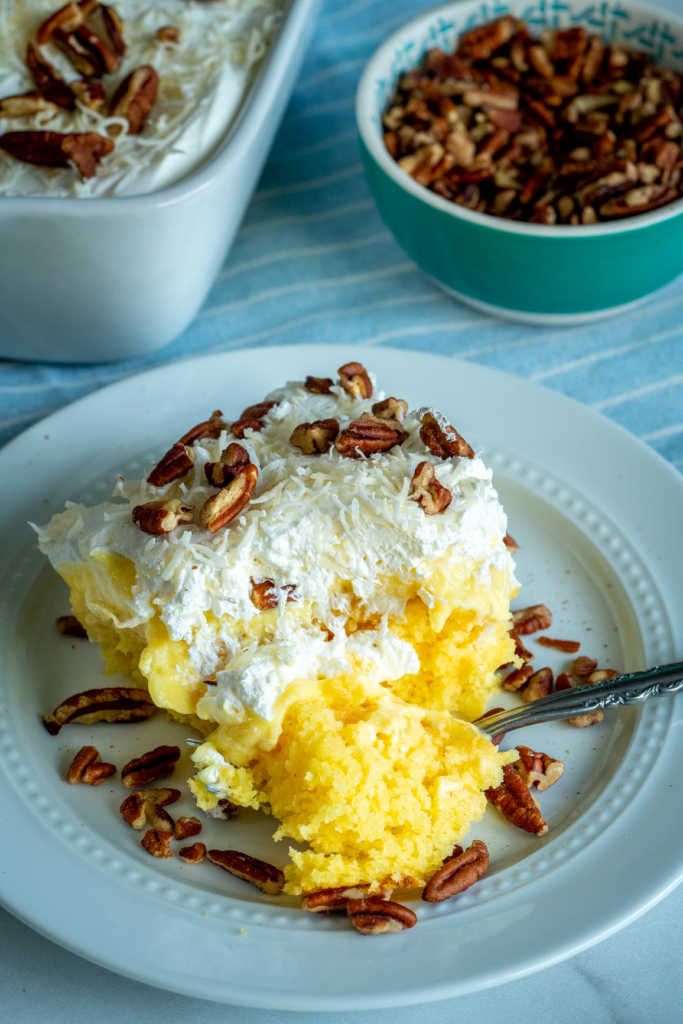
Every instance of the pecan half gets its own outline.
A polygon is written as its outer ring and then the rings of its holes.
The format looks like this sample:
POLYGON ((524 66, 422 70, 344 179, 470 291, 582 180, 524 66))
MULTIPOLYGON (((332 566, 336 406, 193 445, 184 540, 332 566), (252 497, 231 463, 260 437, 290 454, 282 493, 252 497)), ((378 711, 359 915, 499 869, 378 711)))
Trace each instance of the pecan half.
POLYGON ((340 432, 335 442, 335 448, 343 456, 351 458, 360 458, 387 451, 394 447, 403 443, 409 435, 396 424, 392 424, 367 414, 362 414, 360 418, 350 422, 346 428, 340 432))
POLYGON ((207 481, 214 486, 221 488, 225 486, 234 479, 236 475, 250 463, 249 454, 243 446, 235 442, 227 446, 222 452, 217 462, 206 462, 204 469, 207 481))
POLYGON ((187 474, 194 465, 194 449, 177 441, 164 455, 147 477, 147 482, 157 487, 162 487, 187 474))
POLYGON ((327 419, 310 422, 305 422, 296 426, 289 439, 291 445, 298 448, 305 454, 311 455, 325 453, 330 449, 339 432, 339 422, 335 419, 327 419))
POLYGON ((99 752, 94 746, 83 746, 77 753, 72 761, 67 774, 67 780, 69 784, 75 784, 84 783, 95 787, 116 773, 116 768, 113 764, 101 762, 99 752))
POLYGON ((181 848, 178 852, 178 858, 185 862, 193 864, 200 863, 206 858, 207 850, 205 844, 201 842, 196 842, 190 846, 181 848))
POLYGON ((146 784, 152 781, 172 775, 180 755, 180 749, 176 746, 161 745, 126 763, 121 771, 121 779, 124 785, 130 789, 146 784))
POLYGON ((149 824, 158 829, 173 832, 174 828, 173 822, 169 814, 163 810, 166 805, 176 802, 182 796, 178 789, 168 788, 156 789, 136 790, 124 799, 119 808, 121 814, 130 827, 136 830, 140 830, 149 824))
POLYGON ((581 677, 588 676, 597 669, 597 660, 594 659, 587 656, 580 656, 574 660, 571 667, 572 674, 581 677))
POLYGON ((142 838, 141 843, 146 852, 155 857, 160 858, 169 858, 173 856, 170 844, 172 837, 172 833, 165 830, 153 829, 149 829, 142 838))
POLYGON ((432 413, 428 412, 422 415, 420 434, 421 439, 431 453, 442 459, 457 457, 474 458, 474 451, 471 447, 452 425, 445 422, 441 423, 432 413))
POLYGON ((417 502, 423 510, 426 515, 433 515, 441 513, 450 505, 452 498, 451 492, 438 481, 435 474, 434 466, 426 460, 418 464, 412 476, 409 498, 417 502))
POLYGON ((87 638, 87 633, 84 627, 75 616, 71 615, 57 617, 56 624, 59 634, 80 638, 87 638))
POLYGON ((523 685, 520 690, 520 696, 524 702, 531 702, 549 695, 553 686, 553 671, 548 667, 544 667, 534 672, 523 685))
POLYGON ((543 604, 537 604, 525 608, 512 611, 512 618, 515 633, 519 635, 525 635, 549 628, 552 623, 552 615, 549 609, 543 604))
POLYGON ((206 438, 215 439, 219 437, 222 431, 227 429, 227 425, 223 418, 222 410, 216 410, 212 413, 210 418, 197 424, 180 437, 178 441, 179 444, 190 445, 198 440, 206 438))
POLYGON ((250 463, 240 470, 229 484, 205 502, 200 511, 200 523, 212 532, 219 530, 233 520, 247 505, 258 479, 258 469, 250 463))
POLYGON ((493 805, 509 820, 518 827, 532 834, 540 836, 547 832, 548 827, 528 787, 520 775, 512 765, 504 765, 503 770, 503 782, 499 786, 486 789, 485 794, 489 802, 493 805))
MULTIPOLYGON (((262 611, 272 609, 278 606, 279 602, 278 593, 273 580, 269 579, 264 580, 257 583, 252 578, 251 582, 250 599, 256 608, 262 611)), ((287 603, 293 602, 297 600, 296 591, 296 585, 292 584, 285 584, 279 589, 287 594, 286 599, 287 603)))
POLYGON ((542 646, 559 650, 566 653, 576 653, 580 648, 580 642, 553 638, 543 636, 538 638, 536 642, 542 646))
POLYGON ((519 760, 512 765, 520 775, 530 790, 535 786, 540 792, 549 788, 561 777, 565 768, 565 763, 542 752, 535 751, 521 744, 516 748, 519 753, 519 760))
POLYGON ((177 840, 184 840, 188 838, 199 834, 202 830, 202 825, 198 818, 194 817, 182 816, 176 820, 174 827, 174 838, 177 840))
POLYGON ((194 515, 193 507, 184 503, 178 499, 167 499, 149 502, 134 507, 132 513, 132 519, 141 531, 151 535, 163 535, 171 533, 182 523, 192 522, 194 515))
POLYGON ((524 686, 534 673, 533 665, 526 664, 521 667, 513 670, 506 676, 502 684, 502 688, 511 692, 515 692, 519 690, 524 686))
POLYGON ((159 81, 159 76, 153 67, 147 65, 136 69, 127 76, 121 83, 110 101, 109 112, 111 116, 124 118, 128 121, 129 129, 129 134, 140 134, 156 100, 159 81))
POLYGON ((92 132, 82 133, 62 133, 50 131, 15 131, 0 136, 0 148, 16 159, 36 165, 63 168, 68 168, 73 162, 84 178, 89 178, 95 175, 99 161, 113 150, 114 145, 111 140, 92 132))
POLYGON ((177 26, 169 25, 165 25, 157 29, 156 36, 157 41, 161 42, 167 45, 177 45, 180 41, 181 35, 180 30, 177 26))
POLYGON ((339 383, 346 392, 354 398, 368 399, 373 395, 373 388, 372 383, 365 367, 360 362, 350 362, 340 367, 338 371, 339 375, 339 383))
POLYGON ((304 386, 307 391, 317 394, 332 394, 331 389, 334 382, 331 378, 321 378, 308 375, 305 380, 304 386))
POLYGON ((38 91, 29 91, 19 94, 0 98, 0 118, 30 117, 43 112, 56 113, 56 104, 48 100, 38 91))
POLYGON ((355 929, 362 934, 369 935, 393 933, 412 928, 417 922, 417 917, 411 909, 401 904, 375 896, 371 896, 361 899, 349 899, 347 903, 347 913, 355 929))
POLYGON ((279 403, 274 400, 266 400, 254 404, 244 409, 239 419, 244 420, 254 419, 261 420, 266 416, 268 412, 279 403))
POLYGON ((37 42, 41 46, 51 42, 56 32, 60 31, 69 33, 81 26, 97 4, 96 0, 85 3, 68 3, 60 8, 43 21, 37 29, 37 42))
POLYGON ((451 855, 426 884, 422 894, 422 900, 429 902, 441 902, 469 888, 485 874, 489 866, 489 855, 487 845, 482 840, 474 840, 466 851, 451 855))
POLYGON ((58 29, 53 35, 52 41, 67 57, 79 74, 86 78, 99 77, 109 71, 115 70, 118 65, 118 57, 107 45, 104 41, 87 27, 83 25, 71 32, 66 32, 58 29))
POLYGON ((42 721, 47 731, 52 735, 57 735, 63 726, 74 722, 87 725, 102 721, 112 723, 137 721, 149 718, 158 710, 150 699, 147 691, 139 688, 114 687, 87 690, 74 695, 62 702, 50 713, 43 716, 42 721))
POLYGON ((368 895, 370 888, 369 883, 358 883, 350 885, 319 890, 303 894, 301 900, 302 908, 312 913, 326 913, 336 911, 345 911, 349 899, 363 899, 368 895))
POLYGON ((389 397, 381 401, 377 402, 372 405, 372 412, 375 417, 382 419, 401 422, 406 416, 408 409, 408 403, 404 400, 393 397, 389 397))
POLYGON ((126 51, 126 47, 124 35, 124 25, 123 21, 114 8, 108 5, 100 4, 98 7, 98 12, 101 18, 104 31, 116 53, 120 56, 124 55, 126 51))
POLYGON ((265 893, 275 895, 280 893, 284 885, 284 874, 280 869, 266 862, 237 851, 212 849, 207 852, 208 859, 214 864, 235 876, 255 886, 265 893))

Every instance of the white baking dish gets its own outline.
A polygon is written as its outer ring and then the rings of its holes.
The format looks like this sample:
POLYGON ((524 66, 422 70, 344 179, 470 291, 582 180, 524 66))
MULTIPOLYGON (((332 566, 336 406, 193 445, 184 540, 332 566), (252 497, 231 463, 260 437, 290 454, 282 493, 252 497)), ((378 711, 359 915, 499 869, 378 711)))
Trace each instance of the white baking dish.
POLYGON ((143 355, 168 343, 186 327, 201 306, 235 236, 297 76, 321 0, 292 0, 278 35, 245 98, 240 114, 214 156, 177 184, 142 196, 107 198, 28 198, 0 197, 0 357, 59 362, 92 362, 122 359, 143 355))

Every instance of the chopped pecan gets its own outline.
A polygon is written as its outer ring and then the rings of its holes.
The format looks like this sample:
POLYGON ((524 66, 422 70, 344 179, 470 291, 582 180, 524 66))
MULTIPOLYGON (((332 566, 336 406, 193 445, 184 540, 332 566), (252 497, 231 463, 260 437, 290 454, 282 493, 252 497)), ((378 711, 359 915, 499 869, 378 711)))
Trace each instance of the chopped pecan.
POLYGON ((98 110, 103 106, 106 100, 106 93, 103 85, 99 81, 89 80, 78 80, 70 83, 70 88, 77 100, 90 110, 98 110))
MULTIPOLYGON (((579 728, 583 728, 598 724, 604 720, 604 712, 601 708, 594 711, 589 712, 569 718, 568 722, 572 725, 579 728)), ((585 678, 581 679, 582 685, 594 685, 618 677, 617 671, 607 669, 595 669, 585 678)))
MULTIPOLYGON (((252 578, 251 583, 250 598, 255 607, 259 610, 269 610, 278 606, 279 602, 278 592, 272 579, 267 579, 256 583, 252 578)), ((296 585, 292 584, 285 584, 279 589, 286 594, 286 603, 297 601, 296 590, 296 585)))
POLYGON ((208 420, 200 422, 180 437, 178 443, 186 445, 194 444, 195 441, 206 438, 215 439, 219 437, 222 431, 227 429, 227 425, 223 419, 223 415, 221 410, 215 410, 208 420))
POLYGON ((132 513, 132 520, 140 530, 151 535, 164 535, 172 532, 182 523, 192 522, 194 515, 193 507, 184 503, 178 499, 167 499, 149 502, 134 507, 132 513))
POLYGON ((436 872, 427 883, 422 894, 422 900, 429 902, 441 902, 469 888, 485 874, 489 866, 489 855, 487 845, 482 840, 474 840, 464 853, 458 846, 460 853, 452 854, 436 872))
POLYGON ((553 685, 553 671, 548 667, 544 667, 534 672, 523 685, 520 690, 520 695, 523 701, 530 702, 548 696, 552 689, 553 685))
POLYGON ((345 911, 348 899, 364 899, 369 893, 370 887, 369 883, 358 883, 350 885, 319 890, 303 894, 301 902, 303 909, 315 913, 326 913, 336 911, 345 911))
POLYGON ((86 78, 99 77, 108 72, 114 71, 118 67, 119 59, 112 49, 98 36, 83 24, 72 32, 67 32, 58 29, 54 32, 52 41, 65 54, 79 74, 86 78))
POLYGON ((156 487, 163 487, 185 475, 192 469, 194 462, 194 450, 190 447, 178 442, 169 449, 147 477, 147 482, 156 487))
POLYGON ((67 774, 67 781, 71 784, 84 783, 95 787, 116 773, 116 767, 112 764, 99 761, 100 753, 94 746, 83 746, 77 753, 72 761, 67 774))
POLYGON ((200 523, 212 532, 216 532, 234 519, 246 506, 250 499, 258 478, 258 469, 250 463, 238 472, 228 485, 206 501, 200 511, 200 523))
POLYGON ((434 466, 426 460, 418 464, 412 476, 410 498, 416 501, 427 515, 441 514, 450 505, 452 498, 451 492, 438 481, 435 474, 434 466))
POLYGON ((51 42, 55 33, 59 31, 69 33, 81 26, 97 5, 97 0, 90 0, 86 3, 68 3, 60 8, 43 21, 37 29, 37 42, 41 46, 51 42))
POLYGON ((206 477, 209 483, 221 489, 234 479, 236 475, 250 463, 250 459, 247 450, 241 445, 235 442, 227 446, 222 452, 217 462, 207 462, 204 468, 206 477))
POLYGON ((406 415, 408 410, 408 403, 404 400, 393 397, 389 397, 381 401, 377 402, 372 405, 372 412, 375 417, 391 421, 402 422, 406 415))
POLYGON ((123 21, 114 8, 108 5, 100 4, 98 8, 103 25, 104 32, 108 37, 111 44, 116 53, 120 56, 124 55, 126 51, 126 46, 124 36, 124 25, 123 21))
POLYGON ((159 79, 157 72, 153 67, 147 65, 136 69, 127 76, 121 83, 114 94, 110 102, 109 112, 111 116, 126 118, 129 126, 128 130, 129 134, 139 134, 142 130, 147 119, 155 103, 158 89, 159 79))
POLYGON ((475 27, 462 35, 459 41, 459 52, 475 60, 486 60, 513 37, 524 24, 508 14, 482 26, 475 27))
POLYGON ((334 382, 331 378, 321 378, 308 375, 305 380, 304 386, 307 391, 316 394, 332 394, 331 389, 334 382))
POLYGON ((442 459, 457 457, 474 458, 474 452, 470 445, 465 441, 454 427, 443 420, 439 420, 433 413, 427 412, 422 415, 420 434, 420 438, 432 454, 442 459))
POLYGON ((379 452, 385 452, 398 445, 402 444, 409 435, 398 426, 367 414, 362 414, 360 418, 350 422, 346 428, 340 432, 335 442, 335 448, 341 455, 351 458, 359 458, 366 457, 379 452))
POLYGON ((506 676, 502 684, 503 689, 512 692, 518 691, 524 686, 534 673, 533 665, 525 664, 520 668, 515 668, 506 676))
POLYGON ((112 723, 138 721, 149 718, 157 709, 150 699, 146 690, 135 688, 117 687, 86 690, 74 695, 62 702, 50 713, 43 716, 42 721, 47 731, 52 735, 57 735, 64 725, 76 722, 87 725, 102 721, 112 723))
POLYGON ((326 419, 310 422, 305 422, 296 426, 289 439, 291 445, 298 448, 305 454, 309 455, 326 453, 330 449, 339 432, 339 422, 335 419, 326 419))
POLYGON ((181 848, 178 852, 178 858, 185 862, 193 864, 200 863, 205 859, 207 852, 205 844, 201 842, 196 842, 189 846, 181 848))
POLYGON ((555 690, 560 691, 571 688, 572 684, 569 675, 566 673, 561 673, 556 676, 555 682, 555 690))
POLYGON ((513 624, 515 633, 519 635, 525 635, 549 628, 552 623, 552 615, 549 609, 543 603, 512 611, 513 624))
POLYGON ((87 638, 87 633, 84 627, 75 616, 71 615, 57 617, 56 624, 59 634, 80 638, 87 638))
POLYGON ((572 662, 571 671, 573 675, 581 677, 590 675, 597 667, 597 660, 594 659, 587 656, 580 656, 572 662))
POLYGON ((515 644, 515 656, 525 662, 532 661, 533 655, 524 645, 514 629, 513 628, 510 632, 515 644))
POLYGON ((121 779, 124 785, 130 789, 146 784, 152 781, 172 775, 180 755, 180 749, 176 746, 161 745, 129 761, 121 770, 121 779))
POLYGON ((340 367, 338 371, 339 375, 339 384, 352 398, 368 399, 373 395, 373 388, 372 383, 365 367, 360 362, 350 362, 340 367))
POLYGON ((142 838, 141 844, 146 851, 152 856, 159 858, 169 858, 174 855, 170 847, 172 836, 170 831, 155 829, 149 829, 142 838))
POLYGON ((173 821, 168 813, 163 810, 167 805, 176 802, 181 796, 179 789, 167 788, 157 789, 135 790, 123 800, 119 809, 125 821, 135 830, 140 830, 148 824, 163 831, 174 831, 173 821))
POLYGON ((537 643, 542 646, 559 650, 566 653, 576 653, 580 648, 580 642, 553 638, 542 636, 537 639, 537 643))
POLYGON ((566 765, 562 761, 555 759, 543 752, 537 752, 523 745, 518 745, 516 749, 520 755, 519 760, 512 765, 520 775, 530 790, 535 786, 540 791, 546 790, 560 778, 564 771, 566 765))
POLYGON ((208 860, 235 876, 244 880, 255 886, 265 893, 275 895, 280 893, 284 885, 284 874, 280 869, 266 862, 237 851, 212 849, 207 852, 208 860))
POLYGON ((503 770, 503 782, 499 786, 486 789, 485 794, 489 802, 493 805, 509 820, 518 827, 537 836, 547 833, 548 827, 526 783, 512 765, 504 765, 503 770))
POLYGON ((362 934, 369 935, 393 933, 412 928, 417 922, 417 917, 411 909, 401 904, 375 896, 371 896, 361 899, 348 899, 347 904, 347 913, 355 929, 362 934))
POLYGON ((511 550, 519 550, 519 545, 515 539, 507 532, 503 538, 503 542, 506 547, 511 550))
POLYGON ((252 430, 256 432, 260 432, 263 426, 262 420, 255 418, 242 418, 231 424, 230 431, 237 438, 242 439, 247 430, 252 430))
POLYGON ((29 91, 19 94, 0 98, 0 118, 30 117, 43 112, 56 113, 56 104, 50 101, 37 91, 29 91))
POLYGON ((177 840, 183 840, 199 834, 202 830, 202 825, 198 818, 194 817, 182 816, 176 820, 174 827, 174 838, 177 840))
POLYGON ((114 145, 111 140, 92 132, 82 133, 61 133, 50 131, 15 131, 0 136, 0 148, 16 159, 41 166, 67 168, 73 163, 80 172, 83 178, 89 178, 95 175, 99 161, 113 150, 114 145))
POLYGON ((181 35, 180 30, 177 26, 169 25, 164 25, 159 28, 156 33, 156 39, 161 42, 167 45, 177 45, 180 41, 181 35))

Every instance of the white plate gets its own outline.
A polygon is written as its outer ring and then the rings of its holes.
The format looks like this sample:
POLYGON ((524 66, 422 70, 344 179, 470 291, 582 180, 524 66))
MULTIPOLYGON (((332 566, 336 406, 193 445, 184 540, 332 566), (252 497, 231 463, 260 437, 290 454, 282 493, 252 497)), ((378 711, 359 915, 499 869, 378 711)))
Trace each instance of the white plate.
MULTIPOLYGON (((555 612, 552 635, 584 640, 582 650, 607 665, 632 669, 683 657, 682 547, 683 485, 679 476, 650 450, 604 418, 557 394, 478 365, 399 350, 298 346, 236 352, 164 367, 98 392, 37 424, 0 453, 4 587, 0 601, 0 642, 8 657, 0 685, 0 816, 4 833, 0 894, 7 908, 40 932, 74 952, 128 976, 177 992, 236 1004, 297 1010, 356 1009, 404 1004, 460 994, 523 975, 571 955, 625 925, 669 891, 681 877, 682 857, 674 836, 683 813, 680 784, 683 758, 672 727, 683 722, 683 703, 665 699, 610 715, 602 726, 581 731, 560 722, 519 732, 513 738, 567 760, 566 776, 541 801, 551 829, 541 841, 516 830, 490 809, 472 834, 489 842, 493 865, 487 877, 463 896, 435 907, 420 906, 418 929, 372 940, 356 935, 342 916, 321 920, 284 899, 277 902, 207 864, 196 866, 150 859, 116 811, 124 792, 118 781, 96 788, 65 785, 63 774, 75 749, 90 741, 120 767, 129 756, 186 732, 157 719, 135 726, 66 727, 56 739, 45 734, 38 716, 71 692, 101 684, 101 662, 95 648, 57 636, 53 618, 66 610, 66 590, 38 556, 26 520, 44 521, 68 499, 105 500, 117 470, 131 470, 217 406, 232 416, 286 379, 329 374, 349 358, 360 358, 378 373, 380 387, 415 404, 428 401, 442 408, 491 463, 518 542, 523 604, 545 600, 555 612)), ((201 838, 284 863, 287 850, 271 842, 269 821, 247 813, 233 823, 208 822, 201 838)), ((559 667, 562 659, 537 647, 536 663, 559 667)))

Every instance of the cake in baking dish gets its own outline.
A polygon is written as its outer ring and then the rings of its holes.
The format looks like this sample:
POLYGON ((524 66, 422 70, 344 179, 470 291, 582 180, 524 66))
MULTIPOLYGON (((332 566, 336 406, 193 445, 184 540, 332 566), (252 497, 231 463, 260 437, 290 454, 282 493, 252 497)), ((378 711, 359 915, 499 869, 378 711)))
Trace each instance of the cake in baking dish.
POLYGON ((360 363, 348 363, 337 376, 289 383, 246 411, 229 426, 218 412, 175 443, 145 480, 118 479, 112 502, 92 507, 71 503, 39 530, 40 546, 70 588, 73 611, 104 654, 108 670, 146 684, 155 703, 199 732, 190 786, 201 809, 210 812, 223 799, 271 813, 278 821, 275 837, 296 841, 286 871, 287 891, 295 893, 354 882, 425 881, 485 808, 484 790, 501 782, 503 765, 511 759, 468 723, 483 713, 501 664, 515 660, 509 606, 517 587, 511 553, 505 545, 506 519, 487 468, 453 427, 433 408, 409 411, 404 400, 375 393, 374 380, 360 363))

